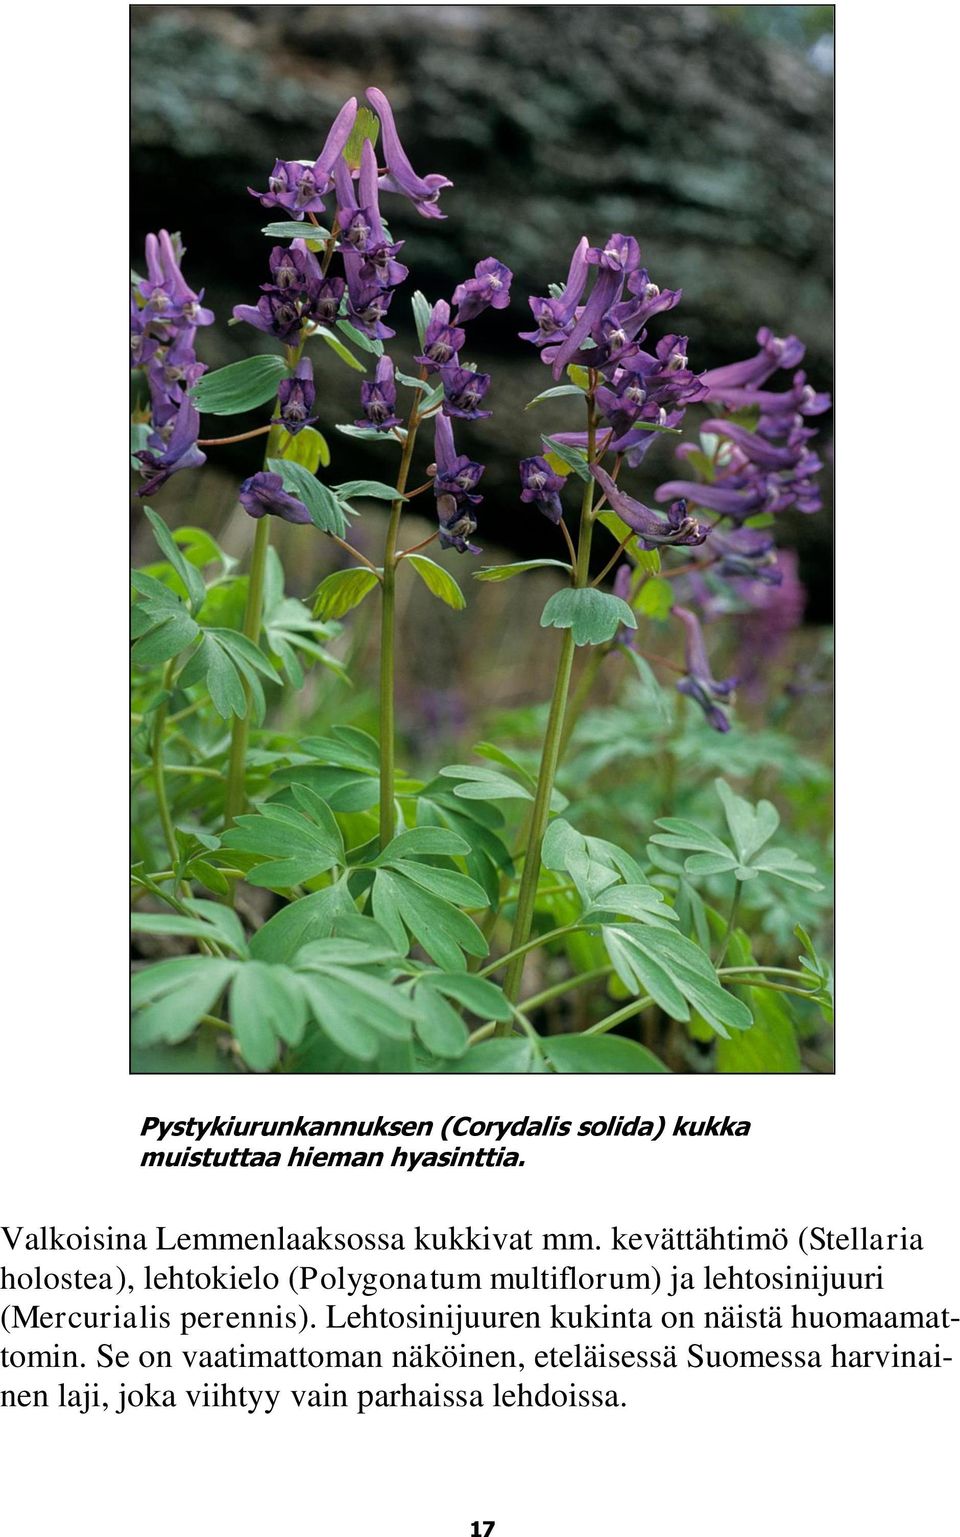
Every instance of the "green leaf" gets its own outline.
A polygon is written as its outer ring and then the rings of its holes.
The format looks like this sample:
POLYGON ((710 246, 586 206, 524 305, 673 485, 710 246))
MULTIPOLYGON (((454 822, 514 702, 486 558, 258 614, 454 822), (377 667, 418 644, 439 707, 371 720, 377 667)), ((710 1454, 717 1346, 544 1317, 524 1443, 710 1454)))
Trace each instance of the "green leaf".
POLYGON ((369 108, 361 106, 358 110, 349 136, 343 150, 343 158, 352 171, 360 168, 364 143, 368 140, 376 147, 380 131, 380 123, 378 118, 369 108))
POLYGON ((366 373, 366 365, 354 356, 336 334, 325 326, 317 325, 310 333, 310 339, 315 337, 323 340, 330 349, 345 363, 353 369, 362 373, 366 373))
POLYGON ((320 583, 315 595, 314 613, 324 619, 339 618, 358 606, 379 581, 378 573, 366 567, 357 567, 333 572, 320 583))
MULTIPOLYGON (((481 957, 488 952, 487 942, 475 923, 449 901, 424 888, 420 881, 410 878, 406 870, 381 868, 376 873, 372 896, 373 915, 405 954, 408 947, 404 931, 444 970, 462 970, 465 965, 463 951, 481 957)), ((423 871, 431 867, 421 866, 417 870, 423 871)))
POLYGON ((474 579, 489 582, 496 582, 508 580, 514 576, 528 570, 544 567, 552 567, 560 569, 572 577, 573 569, 568 563, 552 559, 535 559, 532 560, 491 567, 483 567, 472 572, 474 579))
POLYGON ((461 764, 455 764, 441 768, 439 772, 442 777, 460 780, 454 789, 454 794, 463 799, 472 800, 525 799, 533 800, 533 796, 528 789, 501 773, 481 766, 461 764))
POLYGON ((823 884, 816 878, 815 866, 801 859, 790 849, 779 847, 773 847, 764 850, 752 859, 752 870, 768 874, 811 891, 823 891, 823 884))
POLYGON ((277 457, 285 461, 301 464, 312 476, 320 466, 329 467, 331 457, 329 447, 323 435, 308 425, 292 436, 281 428, 277 429, 279 435, 277 444, 278 450, 277 457))
POLYGON ((175 1044, 190 1035, 203 1015, 210 1013, 223 990, 234 974, 239 962, 200 955, 161 962, 135 977, 132 991, 135 1006, 144 1005, 134 1021, 134 1042, 139 1047, 160 1043, 175 1044))
POLYGON ((584 397, 586 390, 575 384, 568 384, 558 386, 545 390, 528 402, 524 409, 528 410, 543 401, 566 396, 584 397))
POLYGON ((372 427, 362 427, 347 423, 337 424, 335 429, 345 436, 368 442, 395 443, 398 439, 402 442, 406 442, 406 428, 398 428, 389 431, 385 431, 372 427))
POLYGON ((200 633, 199 627, 178 599, 178 612, 161 612, 158 616, 145 605, 141 605, 141 622, 146 621, 150 626, 132 648, 131 659, 139 666, 149 667, 166 661, 176 656, 194 641, 200 633))
POLYGON ((553 594, 545 606, 540 621, 542 627, 552 626, 561 629, 571 629, 575 645, 599 644, 610 640, 622 624, 633 630, 637 622, 632 610, 623 600, 612 595, 592 588, 565 588, 553 594))
POLYGON ((472 1074, 481 1073, 533 1073, 545 1071, 543 1058, 529 1039, 486 1040, 469 1048, 461 1059, 443 1068, 443 1072, 472 1074))
POLYGON ((394 487, 383 482, 374 480, 353 480, 334 487, 338 498, 343 503, 349 502, 353 497, 367 498, 392 502, 398 500, 406 502, 409 498, 394 487))
POLYGON ((430 972, 424 974, 424 978, 434 989, 455 1000, 480 1019, 504 1021, 510 1019, 513 1014, 512 1007, 500 988, 486 979, 461 971, 452 973, 430 972))
POLYGON ((457 611, 466 608, 466 600, 460 587, 452 575, 436 563, 423 555, 411 554, 406 557, 429 590, 446 604, 457 611))
POLYGON ((272 472, 280 475, 285 489, 304 503, 314 525, 322 531, 343 537, 347 530, 347 523, 342 509, 331 491, 302 465, 290 460, 271 458, 266 462, 272 472))
POLYGON ((340 318, 336 322, 337 328, 355 344, 368 353, 378 357, 382 355, 384 350, 382 341, 376 338, 371 338, 354 326, 351 322, 344 318, 340 318))
POLYGON ((485 893, 479 885, 467 876, 456 871, 415 861, 392 859, 389 863, 389 867, 431 892, 454 904, 482 909, 486 904, 485 893))
POLYGON ((719 838, 701 825, 684 818, 659 818, 654 825, 664 830, 651 836, 651 842, 665 847, 694 850, 712 853, 727 860, 727 868, 732 868, 737 862, 736 856, 719 838))
POLYGON ((295 1045, 301 1036, 306 1019, 306 1003, 298 989, 287 989, 275 979, 274 973, 281 970, 255 960, 239 968, 233 980, 230 995, 230 1019, 237 1045, 245 1061, 254 1071, 267 1071, 275 1065, 279 1055, 279 1035, 292 1035, 295 1045))
POLYGON ((151 525, 156 541, 162 552, 181 580, 192 611, 196 612, 202 604, 206 594, 206 587, 201 573, 185 556, 160 516, 148 507, 144 507, 144 512, 151 525))
POLYGON ((468 1031, 461 1018, 442 995, 431 987, 427 980, 418 983, 413 996, 417 1009, 415 1024, 416 1033, 423 1044, 434 1056, 447 1059, 455 1059, 462 1056, 468 1045, 468 1031))
POLYGON ((400 859, 408 859, 420 856, 447 856, 464 855, 470 851, 470 844, 457 833, 449 829, 432 826, 419 826, 401 832, 394 837, 374 862, 378 865, 388 864, 400 859))
POLYGON ((234 714, 243 718, 251 705, 257 719, 262 719, 265 709, 265 701, 258 673, 276 684, 282 681, 273 666, 253 642, 236 630, 211 627, 204 630, 202 643, 179 674, 178 683, 184 689, 199 681, 204 681, 217 712, 225 719, 234 714))
POLYGON ((262 234, 273 239, 304 239, 308 241, 321 242, 330 238, 330 231, 306 221, 276 221, 262 227, 262 234))
POLYGON ((414 319, 421 352, 425 344, 426 329, 433 309, 421 291, 416 291, 413 295, 411 301, 414 319))
POLYGON ((753 857, 774 834, 779 826, 780 818, 776 809, 769 801, 763 800, 753 807, 749 801, 736 795, 722 778, 716 778, 714 784, 724 808, 725 817, 741 863, 750 864, 753 857))
POLYGON ((223 847, 262 857, 245 877, 250 884, 280 891, 301 884, 345 863, 345 851, 339 826, 327 804, 305 785, 293 784, 292 792, 299 809, 269 801, 257 814, 240 816, 223 836, 223 847))
POLYGON ((693 942, 670 928, 631 925, 622 927, 605 927, 602 932, 609 956, 621 981, 634 995, 646 991, 671 1017, 684 1021, 689 1020, 691 1003, 719 1035, 726 1036, 728 1027, 740 1030, 750 1028, 752 1016, 746 1005, 722 988, 707 955, 693 942))
POLYGON ((665 1073, 669 1070, 646 1047, 612 1034, 591 1035, 579 1034, 545 1038, 542 1043, 543 1054, 558 1073, 665 1073))
POLYGON ((344 878, 334 885, 291 902, 272 917, 251 937, 249 945, 250 953, 254 958, 271 962, 291 961, 306 944, 329 935, 337 918, 346 914, 355 914, 356 910, 348 891, 344 878))
POLYGON ((281 380, 291 375, 283 359, 271 354, 259 354, 241 360, 202 376, 189 392, 199 411, 205 414, 224 415, 238 414, 254 408, 275 397, 281 380))
POLYGON ((637 611, 647 617, 657 620, 664 620, 671 611, 673 604, 673 590, 670 582, 659 578, 651 578, 646 581, 640 589, 636 602, 637 611))
POLYGON ((562 444, 550 436, 542 435, 541 440, 547 452, 546 457, 557 473, 563 474, 572 472, 585 482, 592 480, 586 454, 576 448, 562 444))
POLYGON ((590 374, 589 370, 581 365, 575 364, 569 364, 566 371, 568 378, 584 392, 589 388, 590 380, 590 374))

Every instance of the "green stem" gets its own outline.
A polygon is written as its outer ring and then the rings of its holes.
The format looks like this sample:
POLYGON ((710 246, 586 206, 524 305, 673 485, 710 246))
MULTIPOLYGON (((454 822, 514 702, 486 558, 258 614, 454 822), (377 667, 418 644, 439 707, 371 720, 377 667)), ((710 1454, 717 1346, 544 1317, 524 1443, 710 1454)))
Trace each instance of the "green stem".
MULTIPOLYGON (((235 717, 232 732, 228 766, 225 812, 225 824, 229 827, 243 810, 246 803, 245 772, 250 719, 250 697, 248 685, 244 682, 246 709, 243 717, 235 717)), ((256 645, 259 640, 262 616, 262 604, 267 555, 270 538, 269 518, 264 517, 257 522, 249 579, 243 625, 243 634, 256 645)))
POLYGON ((539 1007, 575 989, 608 976, 613 969, 609 964, 567 978, 540 992, 524 1000, 524 1010, 529 1014, 534 1008, 539 1007))
MULTIPOLYGON (((548 821, 554 782, 561 751, 564 719, 575 651, 572 630, 565 630, 563 636, 541 759, 536 794, 531 815, 524 862, 511 941, 513 955, 503 985, 506 996, 514 1002, 518 999, 523 976, 525 947, 532 928, 541 863, 542 844, 548 821)), ((593 532, 593 495, 595 483, 591 477, 583 489, 576 567, 572 586, 580 589, 588 584, 590 551, 593 532)), ((589 459, 595 459, 596 429, 595 405, 591 395, 587 402, 589 459)), ((509 1022, 501 1022, 497 1034, 509 1033, 509 1022)))
MULTIPOLYGON (((166 702, 156 711, 152 739, 152 763, 159 817, 172 864, 176 865, 179 859, 179 851, 167 797, 163 751, 164 730, 168 706, 166 702)), ((173 659, 166 666, 163 677, 163 691, 170 692, 173 670, 173 659)))
MULTIPOLYGON (((379 816, 379 835, 381 850, 392 840, 395 829, 395 652, 396 572, 400 557, 396 549, 404 502, 402 495, 392 503, 385 544, 381 585, 381 620, 379 698, 380 795, 379 816)), ((397 481, 397 491, 405 493, 419 422, 417 412, 420 396, 416 392, 407 427, 397 481)))
POLYGON ((481 977, 487 976, 536 948, 568 934, 582 931, 583 925, 567 924, 556 928, 546 933, 527 940, 519 947, 511 950, 479 970, 476 974, 481 977))
POLYGON ((654 1000, 651 996, 645 995, 604 1018, 583 1033, 588 1036, 598 1035, 610 1031, 650 1005, 654 1000))
POLYGON ((737 880, 728 918, 727 926, 715 964, 715 970, 721 966, 734 931, 740 903, 741 893, 741 882, 737 880))
POLYGON ((561 743, 560 754, 562 760, 581 715, 591 695, 598 675, 603 663, 613 647, 610 643, 593 648, 582 670, 569 702, 561 743))

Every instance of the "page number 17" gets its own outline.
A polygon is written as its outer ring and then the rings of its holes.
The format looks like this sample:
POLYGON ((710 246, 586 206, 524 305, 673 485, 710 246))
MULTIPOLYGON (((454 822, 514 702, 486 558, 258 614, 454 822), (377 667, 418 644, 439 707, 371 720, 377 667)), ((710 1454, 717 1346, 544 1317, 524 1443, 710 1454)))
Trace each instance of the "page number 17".
POLYGON ((488 1520, 486 1521, 474 1521, 470 1529, 470 1537, 492 1537, 495 1526, 495 1521, 488 1520))

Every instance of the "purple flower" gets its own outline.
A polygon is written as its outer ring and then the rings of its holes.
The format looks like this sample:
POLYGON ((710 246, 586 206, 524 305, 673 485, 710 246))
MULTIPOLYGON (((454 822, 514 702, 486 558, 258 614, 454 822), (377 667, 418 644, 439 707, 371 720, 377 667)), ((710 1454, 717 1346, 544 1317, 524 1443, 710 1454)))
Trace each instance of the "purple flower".
POLYGON ((366 415, 355 423, 358 427, 375 427, 379 431, 387 431, 401 423, 395 411, 397 396, 393 361, 384 354, 378 361, 374 380, 364 382, 361 386, 361 405, 366 415))
POLYGON ((513 275, 510 269, 493 257, 482 260, 476 264, 473 277, 458 285, 452 296, 452 302, 458 306, 456 321, 458 326, 467 323, 489 306, 499 310, 509 305, 510 289, 513 275))
POLYGON ((383 149, 388 173, 380 179, 380 186, 385 190, 398 193, 408 198, 423 216, 433 218, 445 218, 438 206, 440 191, 454 184, 439 173, 420 177, 414 172, 398 136, 390 103, 384 93, 377 88, 369 88, 365 95, 380 117, 383 149))
POLYGON ((358 181, 359 202, 354 192, 350 170, 342 159, 336 167, 335 177, 338 199, 338 221, 341 229, 340 244, 348 274, 353 273, 356 283, 375 283, 382 287, 395 287, 408 276, 408 269, 394 259, 402 244, 388 241, 379 208, 378 174, 375 148, 368 138, 363 143, 358 181))
POLYGON ((568 363, 573 359, 585 340, 599 330, 604 315, 618 300, 623 281, 623 272, 611 266, 600 265, 597 279, 586 303, 575 320, 574 324, 556 349, 551 349, 553 377, 559 379, 568 363))
POLYGON ((290 435, 294 436, 317 419, 310 414, 316 396, 312 362, 308 359, 302 359, 297 365, 294 376, 283 380, 278 387, 279 414, 272 418, 272 422, 281 424, 290 435))
POLYGON ((171 433, 162 451, 150 449, 139 451, 136 456, 141 462, 144 481, 137 494, 142 497, 153 494, 174 473, 185 468, 198 467, 206 461, 206 456, 197 446, 200 422, 199 413, 189 398, 185 395, 176 413, 171 433))
POLYGON ((291 523, 306 524, 311 522, 310 514, 303 503, 285 491, 281 475, 271 472, 261 471, 245 480, 239 490, 239 500, 250 516, 260 518, 267 514, 278 516, 291 523))
POLYGON ((777 579, 761 578, 767 584, 759 587, 747 578, 737 584, 749 604, 749 608, 737 616, 738 646, 737 656, 741 682, 755 693, 762 666, 766 667, 782 650, 787 637, 802 621, 806 603, 806 591, 799 578, 797 554, 791 550, 780 552, 777 565, 770 569, 777 579))
POLYGON ((424 335, 423 352, 415 360, 432 372, 440 365, 458 362, 458 353, 465 340, 465 331, 450 324, 450 305, 441 299, 433 307, 424 335))
POLYGON ((328 276, 310 289, 307 299, 306 312, 310 319, 320 324, 330 324, 337 318, 346 285, 343 278, 336 276, 328 276))
POLYGON ((633 273, 639 266, 640 256, 640 247, 635 238, 617 233, 611 235, 603 248, 590 248, 585 257, 588 263, 619 274, 633 273))
POLYGON ((451 362, 438 368, 444 391, 443 412, 447 415, 471 420, 489 417, 493 413, 480 409, 480 403, 486 393, 490 383, 490 375, 472 371, 451 362))
POLYGON ((797 337, 778 338, 766 327, 761 327, 756 336, 760 351, 752 358, 708 371, 700 377, 706 388, 706 399, 723 402, 728 389, 758 388, 779 368, 792 368, 801 361, 806 349, 797 337))
POLYGON ((303 313, 297 298, 288 292, 272 289, 262 295, 256 306, 244 305, 234 306, 233 317, 239 321, 245 321, 261 331, 285 342, 299 341, 303 319, 303 313))
POLYGON ((677 684, 678 690, 694 700, 703 710, 710 725, 717 731, 726 732, 730 729, 729 719, 715 701, 720 700, 731 702, 737 681, 736 677, 720 681, 713 679, 699 621, 691 611, 676 605, 672 611, 686 629, 685 656, 686 677, 677 684))
POLYGON ((435 462, 432 468, 441 546, 457 548, 461 553, 481 553, 480 548, 469 543, 469 537, 476 529, 476 519, 469 504, 479 504, 483 497, 473 494, 486 467, 461 455, 457 455, 452 424, 449 418, 441 412, 435 416, 435 462))
POLYGON ((183 276, 180 265, 185 252, 178 235, 173 237, 164 229, 158 235, 148 234, 145 244, 148 277, 139 284, 139 294, 145 301, 144 309, 149 316, 167 326, 185 325, 193 328, 211 324, 214 319, 213 311, 201 307, 202 291, 198 294, 190 288, 183 276))
POLYGON ((778 565, 774 538, 760 529, 740 528, 726 533, 712 530, 709 539, 709 550, 717 559, 716 574, 726 578, 778 587, 783 581, 782 568, 778 565))
POLYGON ((583 236, 574 251, 563 292, 557 297, 530 297, 529 303, 538 327, 535 332, 520 333, 520 337, 538 346, 554 343, 569 330, 589 275, 587 256, 589 245, 587 237, 583 236))
POLYGON ((670 498, 683 498, 694 504, 730 517, 738 523, 755 514, 770 509, 775 492, 765 480, 752 480, 747 484, 729 483, 700 484, 692 481, 672 480, 657 486, 655 496, 661 501, 670 498))
POLYGON ((612 510, 639 535, 645 548, 652 548, 665 545, 680 546, 700 545, 705 541, 708 532, 687 510, 686 502, 681 498, 673 502, 665 517, 624 493, 598 463, 590 465, 591 474, 601 487, 612 510))
POLYGON ((535 504, 542 513, 555 524, 559 524, 563 511, 559 494, 565 485, 567 478, 554 472, 547 461, 538 455, 521 461, 519 466, 522 489, 521 501, 535 504))
POLYGON ((269 179, 267 193, 261 193, 251 188, 247 189, 267 207, 278 206, 300 219, 308 212, 323 211, 323 195, 330 189, 334 167, 340 159, 357 115, 357 101, 351 97, 340 110, 332 125, 320 154, 315 162, 277 160, 269 179))
POLYGON ((275 290, 298 295, 309 294, 322 282, 321 268, 314 253, 309 250, 305 240, 295 240, 289 247, 277 246, 272 248, 269 259, 272 282, 261 287, 265 293, 275 290))

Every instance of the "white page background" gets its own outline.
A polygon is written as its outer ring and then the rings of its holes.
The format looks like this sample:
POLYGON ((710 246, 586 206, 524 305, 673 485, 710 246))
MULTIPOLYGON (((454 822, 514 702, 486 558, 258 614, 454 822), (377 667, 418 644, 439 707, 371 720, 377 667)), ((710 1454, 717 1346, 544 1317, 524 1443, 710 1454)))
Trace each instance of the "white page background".
MULTIPOLYGON (((956 90, 943 8, 842 2, 838 8, 838 458, 839 1070, 836 1078, 284 1079, 128 1079, 123 861, 126 855, 124 417, 120 327, 125 264, 125 7, 47 8, 57 56, 43 56, 43 108, 16 67, 8 100, 7 461, 4 580, 6 890, 0 1223, 97 1229, 327 1228, 389 1230, 454 1224, 542 1230, 694 1226, 911 1228, 925 1234, 925 1256, 878 1256, 899 1280, 885 1305, 956 1309, 956 744, 955 239, 946 239, 944 206, 956 167, 944 158, 956 90), (144 1114, 436 1118, 456 1110, 478 1117, 732 1114, 754 1123, 745 1140, 530 1140, 523 1170, 139 1171, 144 1114)), ((14 1533, 297 1533, 337 1537, 467 1537, 472 1520, 496 1519, 496 1537, 643 1531, 738 1534, 946 1532, 953 1518, 957 1364, 938 1371, 642 1371, 617 1374, 628 1409, 342 1412, 74 1414, 19 1410, 3 1419, 4 1503, 14 1533)), ((706 1344, 751 1348, 757 1337, 715 1333, 706 1344)), ((586 1300, 540 1293, 511 1306, 586 1300)), ((44 1304, 96 1307, 97 1293, 44 1304)), ((525 1372, 526 1386, 575 1374, 525 1372)), ((783 1333, 763 1345, 818 1345, 783 1333)), ((492 1260, 461 1255, 458 1268, 481 1269, 492 1260)), ((252 1305, 232 1295, 203 1305, 252 1305)), ((130 1367, 127 1382, 161 1375, 130 1367)))

